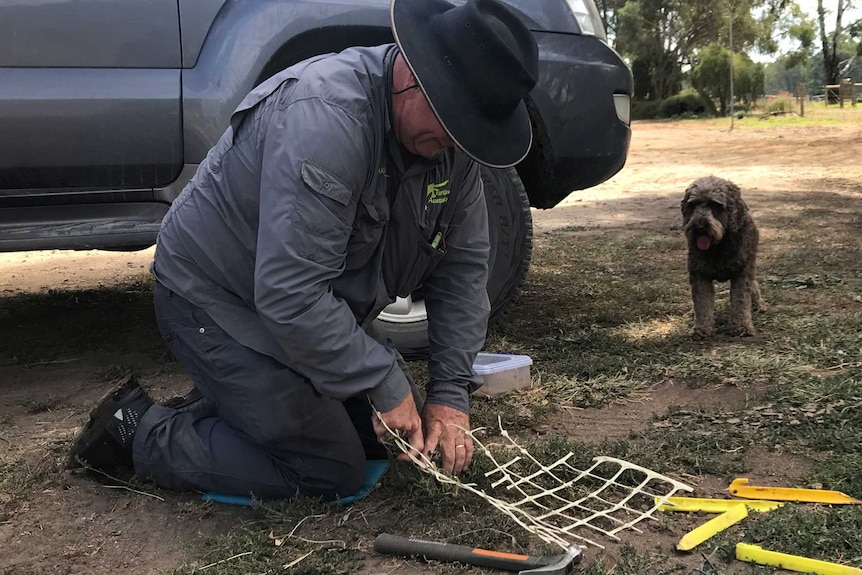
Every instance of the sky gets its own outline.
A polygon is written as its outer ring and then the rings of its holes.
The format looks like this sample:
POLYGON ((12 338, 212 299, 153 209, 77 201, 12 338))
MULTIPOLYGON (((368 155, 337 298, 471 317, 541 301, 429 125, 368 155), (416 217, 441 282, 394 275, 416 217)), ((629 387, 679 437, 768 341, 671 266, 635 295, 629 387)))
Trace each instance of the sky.
MULTIPOLYGON (((842 18, 842 26, 844 27, 858 19, 862 18, 862 0, 851 0, 855 7, 850 9, 846 9, 842 18)), ((838 0, 823 0, 824 7, 827 11, 826 20, 826 30, 829 32, 834 29, 835 16, 834 12, 837 7, 838 0)), ((815 21, 815 26, 820 26, 817 22, 817 0, 795 0, 806 14, 815 21)), ((772 61, 776 58, 776 54, 764 55, 753 51, 749 54, 755 62, 768 62, 772 61)), ((779 45, 779 52, 784 52, 793 47, 790 44, 780 40, 779 45)), ((820 43, 819 28, 817 28, 817 35, 815 41, 815 46, 819 47, 820 43)))
MULTIPOLYGON (((842 20, 842 25, 853 22, 862 17, 862 0, 854 0, 855 7, 849 10, 845 10, 842 20)), ((824 7, 827 11, 826 28, 829 30, 834 28, 835 9, 837 8, 838 0, 823 0, 824 7)), ((816 20, 817 10, 817 0, 796 0, 802 9, 812 18, 816 20)))

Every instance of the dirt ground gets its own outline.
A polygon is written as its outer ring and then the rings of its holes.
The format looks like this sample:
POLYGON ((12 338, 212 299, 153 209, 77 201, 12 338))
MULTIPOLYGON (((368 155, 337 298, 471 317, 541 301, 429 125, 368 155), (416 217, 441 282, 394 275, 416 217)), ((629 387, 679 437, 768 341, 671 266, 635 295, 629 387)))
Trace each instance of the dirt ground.
MULTIPOLYGON (((621 173, 596 189, 575 193, 553 210, 533 213, 538 235, 566 226, 599 226, 624 232, 629 227, 678 226, 680 197, 686 185, 699 176, 714 174, 737 182, 752 206, 765 199, 793 203, 796 196, 817 191, 860 198, 862 133, 857 125, 727 130, 708 123, 688 122, 680 123, 635 123, 629 160, 621 173)), ((249 515, 247 510, 231 507, 200 507, 196 495, 144 494, 110 488, 69 472, 58 482, 33 481, 36 487, 0 485, 0 574, 161 573, 175 569, 188 560, 189 543, 231 529, 249 515)), ((137 331, 129 324, 130 338, 139 338, 140 349, 127 345, 54 359, 0 367, 0 467, 29 466, 31 480, 56 467, 76 429, 99 396, 110 386, 116 366, 134 366, 148 374, 144 383, 159 399, 187 389, 188 380, 173 363, 161 363, 148 352, 154 347, 152 330, 137 331)), ((3 324, 10 295, 58 290, 97 288, 140 278, 146 274, 153 250, 134 253, 80 252, 47 252, 0 254, 0 329, 10 329, 3 324)), ((701 400, 696 391, 680 389, 659 399, 579 413, 565 431, 614 438, 646 425, 651 413, 663 411, 668 401, 681 406, 701 400)), ((45 319, 44 330, 67 329, 70 318, 56 317, 45 319)), ((744 392, 737 390, 715 401, 745 403, 744 392)), ((783 473, 793 472, 794 461, 777 461, 774 466, 783 473)), ((135 317, 128 309, 102 309, 107 314, 135 317)))

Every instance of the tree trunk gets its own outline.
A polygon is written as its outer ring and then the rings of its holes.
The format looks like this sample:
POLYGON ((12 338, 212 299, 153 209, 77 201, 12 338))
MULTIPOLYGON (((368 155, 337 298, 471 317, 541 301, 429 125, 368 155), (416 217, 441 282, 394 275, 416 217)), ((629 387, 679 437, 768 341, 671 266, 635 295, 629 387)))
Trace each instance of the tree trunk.
MULTIPOLYGON (((818 0, 817 6, 822 49, 824 61, 824 71, 827 84, 838 84, 840 80, 839 75, 839 55, 840 37, 842 29, 842 18, 845 7, 844 0, 837 0, 836 20, 835 29, 831 36, 827 36, 825 21, 825 10, 823 4, 823 0, 818 0)), ((829 101, 833 102, 837 102, 837 93, 829 94, 829 101)))

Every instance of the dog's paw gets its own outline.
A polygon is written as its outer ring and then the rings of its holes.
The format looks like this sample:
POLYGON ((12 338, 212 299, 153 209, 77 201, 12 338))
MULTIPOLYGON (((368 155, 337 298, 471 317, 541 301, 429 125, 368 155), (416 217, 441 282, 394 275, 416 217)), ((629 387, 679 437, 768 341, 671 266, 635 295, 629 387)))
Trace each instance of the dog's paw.
POLYGON ((767 312, 769 308, 769 306, 766 302, 761 300, 761 301, 753 303, 753 309, 758 312, 763 313, 767 312))
POLYGON ((753 325, 730 325, 730 333, 735 336, 742 337, 751 337, 756 335, 756 331, 753 325))
POLYGON ((704 339, 711 338, 715 333, 715 329, 703 326, 696 326, 692 328, 690 333, 693 338, 700 339, 704 339))

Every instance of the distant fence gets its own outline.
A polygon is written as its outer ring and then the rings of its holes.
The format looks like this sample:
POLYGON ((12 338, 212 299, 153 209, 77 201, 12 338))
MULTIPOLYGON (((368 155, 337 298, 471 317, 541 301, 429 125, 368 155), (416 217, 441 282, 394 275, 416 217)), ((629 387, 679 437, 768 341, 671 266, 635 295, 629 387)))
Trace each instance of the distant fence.
POLYGON ((850 102, 852 106, 856 106, 857 100, 857 94, 862 95, 862 83, 854 83, 849 79, 844 79, 838 84, 825 86, 824 101, 828 107, 829 102, 837 99, 840 105, 843 109, 845 100, 850 102))

